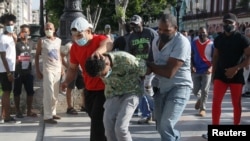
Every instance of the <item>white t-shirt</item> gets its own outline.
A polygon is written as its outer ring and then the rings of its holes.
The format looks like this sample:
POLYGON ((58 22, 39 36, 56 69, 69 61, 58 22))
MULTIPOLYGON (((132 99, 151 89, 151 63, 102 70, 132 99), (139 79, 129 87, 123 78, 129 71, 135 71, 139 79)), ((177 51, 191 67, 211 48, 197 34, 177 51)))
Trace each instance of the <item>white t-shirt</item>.
MULTIPOLYGON (((0 37, 0 52, 6 52, 6 59, 9 66, 10 71, 15 71, 16 57, 16 52, 15 43, 13 37, 9 36, 5 34, 1 34, 0 37)), ((6 72, 6 70, 4 66, 1 57, 0 59, 0 72, 6 72)))

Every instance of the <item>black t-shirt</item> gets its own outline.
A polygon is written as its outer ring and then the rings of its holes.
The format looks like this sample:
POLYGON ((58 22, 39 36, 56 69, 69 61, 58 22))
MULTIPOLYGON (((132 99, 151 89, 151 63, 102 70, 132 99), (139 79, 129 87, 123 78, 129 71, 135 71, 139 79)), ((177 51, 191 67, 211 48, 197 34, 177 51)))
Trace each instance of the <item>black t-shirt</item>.
POLYGON ((29 40, 28 43, 25 43, 20 40, 16 43, 16 55, 18 62, 16 63, 16 67, 15 72, 20 74, 21 75, 29 73, 31 73, 31 61, 32 57, 31 52, 35 44, 33 41, 29 40))
POLYGON ((143 27, 143 31, 140 33, 134 33, 132 32, 129 37, 128 40, 127 45, 128 43, 128 49, 124 49, 135 56, 139 58, 145 59, 145 61, 148 57, 149 50, 153 40, 159 34, 156 31, 151 28, 145 27, 143 27))
POLYGON ((214 46, 218 51, 219 55, 218 56, 218 60, 215 72, 215 76, 214 77, 215 79, 219 79, 226 83, 240 83, 244 84, 243 69, 239 70, 235 76, 231 79, 228 79, 225 75, 225 69, 228 68, 233 67, 242 62, 244 58, 244 49, 250 46, 250 41, 247 37, 243 35, 238 32, 235 32, 231 34, 233 35, 227 36, 224 33, 215 38, 214 42, 214 46))

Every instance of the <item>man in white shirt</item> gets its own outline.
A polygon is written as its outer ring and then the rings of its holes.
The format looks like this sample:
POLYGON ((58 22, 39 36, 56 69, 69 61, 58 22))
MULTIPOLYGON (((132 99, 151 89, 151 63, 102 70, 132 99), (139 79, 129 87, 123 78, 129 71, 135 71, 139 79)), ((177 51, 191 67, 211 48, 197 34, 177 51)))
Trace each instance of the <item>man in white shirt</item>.
POLYGON ((10 116, 10 94, 12 90, 12 84, 14 80, 13 72, 15 71, 16 57, 16 51, 15 44, 17 40, 17 36, 14 32, 14 27, 16 20, 16 16, 8 13, 9 14, 5 14, 0 17, 1 21, 1 24, 5 25, 4 26, 4 33, 0 35, 0 81, 2 88, 3 92, 2 99, 2 111, 1 115, 2 123, 16 122, 14 118, 10 116))

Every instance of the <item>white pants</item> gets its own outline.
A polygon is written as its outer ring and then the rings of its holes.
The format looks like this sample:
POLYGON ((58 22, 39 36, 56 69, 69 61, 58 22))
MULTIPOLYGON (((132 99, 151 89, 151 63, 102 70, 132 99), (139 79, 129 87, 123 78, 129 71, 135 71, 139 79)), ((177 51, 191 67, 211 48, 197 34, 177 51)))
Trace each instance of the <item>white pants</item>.
POLYGON ((44 119, 50 119, 54 116, 52 115, 56 115, 56 105, 58 100, 59 88, 61 73, 62 72, 51 71, 45 70, 47 71, 43 71, 43 103, 44 115, 44 119))

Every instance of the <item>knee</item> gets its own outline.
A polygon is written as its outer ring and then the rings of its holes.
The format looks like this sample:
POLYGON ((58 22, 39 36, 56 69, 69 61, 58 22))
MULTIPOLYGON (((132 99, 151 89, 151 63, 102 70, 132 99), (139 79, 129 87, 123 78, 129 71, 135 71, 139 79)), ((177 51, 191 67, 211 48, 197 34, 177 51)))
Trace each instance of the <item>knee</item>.
POLYGON ((115 131, 116 135, 121 136, 122 136, 126 135, 128 131, 128 127, 118 126, 116 124, 115 129, 115 131))

